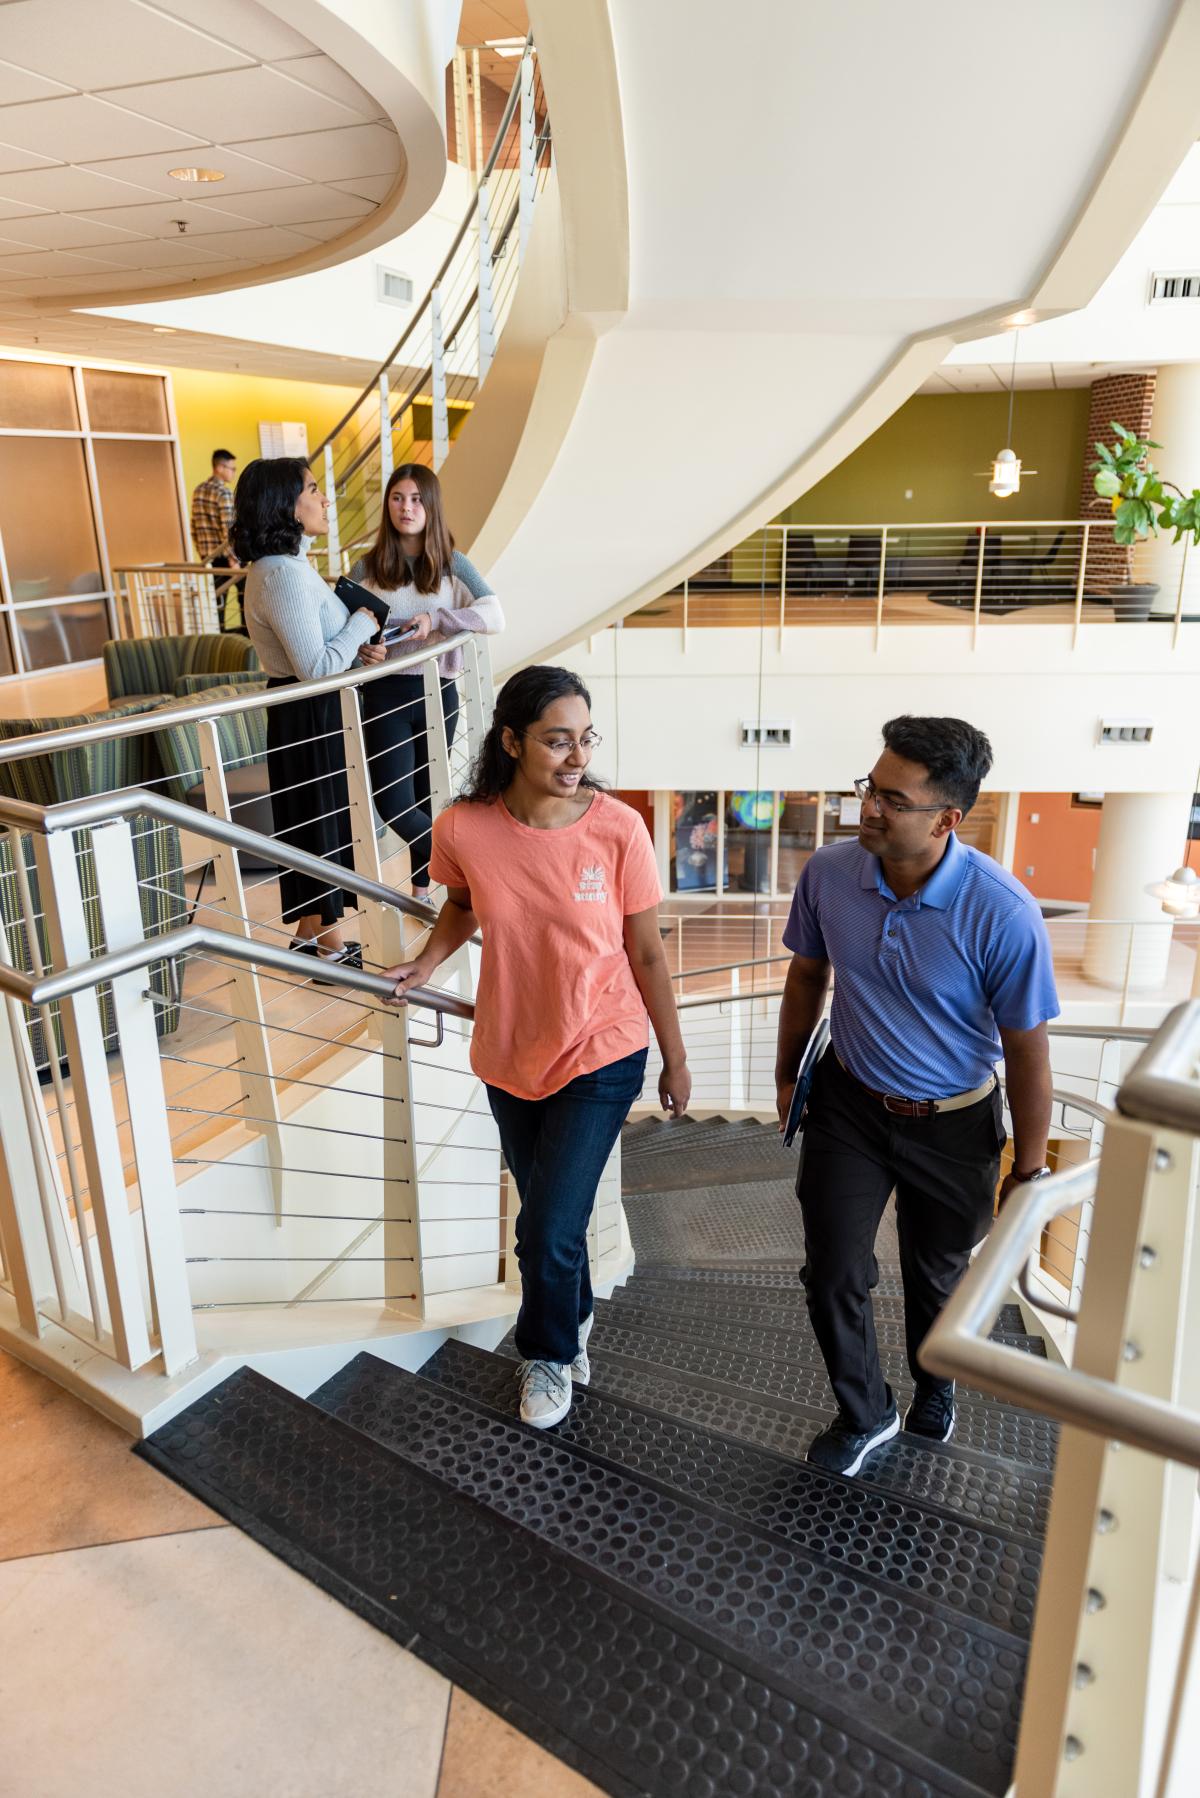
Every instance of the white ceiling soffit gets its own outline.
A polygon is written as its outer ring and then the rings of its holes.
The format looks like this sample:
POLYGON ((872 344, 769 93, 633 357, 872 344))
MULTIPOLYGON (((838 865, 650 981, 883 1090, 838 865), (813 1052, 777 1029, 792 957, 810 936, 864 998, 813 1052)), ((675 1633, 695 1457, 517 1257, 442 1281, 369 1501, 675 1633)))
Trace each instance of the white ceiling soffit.
POLYGON ((329 266, 393 238, 417 221, 438 196, 446 166, 443 113, 446 0, 243 0, 0 0, 0 323, 81 307, 219 291, 329 266), (169 172, 180 167, 220 170, 220 182, 181 182, 169 172))

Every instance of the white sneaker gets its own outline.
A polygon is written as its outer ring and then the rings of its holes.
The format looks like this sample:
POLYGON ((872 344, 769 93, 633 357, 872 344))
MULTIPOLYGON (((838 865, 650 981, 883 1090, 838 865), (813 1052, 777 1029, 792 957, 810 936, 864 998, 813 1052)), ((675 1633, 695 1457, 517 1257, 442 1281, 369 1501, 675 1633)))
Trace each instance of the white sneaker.
POLYGON ((570 1408, 572 1397, 570 1365, 538 1360, 521 1362, 519 1375, 521 1398, 520 1414, 523 1421, 539 1429, 549 1428, 563 1420, 570 1408))
POLYGON ((594 1321, 594 1312, 582 1322, 579 1328, 578 1351, 570 1366, 571 1379, 576 1383, 585 1386, 590 1382, 590 1364, 586 1346, 594 1321))

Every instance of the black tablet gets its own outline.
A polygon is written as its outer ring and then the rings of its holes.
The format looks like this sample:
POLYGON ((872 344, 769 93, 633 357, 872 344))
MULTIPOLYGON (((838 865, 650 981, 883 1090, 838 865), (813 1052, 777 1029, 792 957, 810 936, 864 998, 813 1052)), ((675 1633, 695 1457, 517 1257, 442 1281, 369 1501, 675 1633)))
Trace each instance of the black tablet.
MULTIPOLYGON (((341 576, 334 586, 334 594, 351 614, 363 607, 369 608, 378 622, 380 634, 386 625, 390 612, 387 602, 365 587, 346 576, 341 576)), ((378 632, 372 641, 379 641, 378 632)))

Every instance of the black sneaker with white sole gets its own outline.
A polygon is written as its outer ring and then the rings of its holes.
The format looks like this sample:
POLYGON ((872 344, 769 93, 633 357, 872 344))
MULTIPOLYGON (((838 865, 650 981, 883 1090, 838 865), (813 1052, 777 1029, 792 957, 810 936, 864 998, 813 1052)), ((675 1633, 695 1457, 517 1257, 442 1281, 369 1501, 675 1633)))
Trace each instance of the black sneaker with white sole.
POLYGON ((955 1425, 955 1385, 951 1384, 934 1387, 918 1387, 905 1415, 904 1424, 905 1431, 932 1441, 947 1442, 953 1434, 955 1425))
POLYGON ((824 1470, 849 1478, 856 1476, 869 1456, 898 1434, 900 1426, 898 1412, 889 1387, 889 1408, 880 1421, 866 1431, 857 1431, 840 1415, 814 1439, 807 1452, 806 1460, 824 1470))

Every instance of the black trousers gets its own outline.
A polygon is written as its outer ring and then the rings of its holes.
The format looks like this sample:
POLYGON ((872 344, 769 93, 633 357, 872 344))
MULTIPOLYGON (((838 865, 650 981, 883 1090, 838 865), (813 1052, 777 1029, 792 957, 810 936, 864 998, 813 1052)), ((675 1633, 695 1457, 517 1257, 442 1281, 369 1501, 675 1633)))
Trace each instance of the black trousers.
MULTIPOLYGON (((398 675, 364 684, 361 692, 365 739, 375 804, 380 816, 409 845, 412 884, 427 886, 432 825, 429 774, 429 748, 425 722, 423 678, 419 675, 398 675)), ((453 742, 459 709, 457 684, 452 678, 440 682, 448 748, 453 742)))
POLYGON ((809 1313, 840 1411, 853 1429, 865 1430, 877 1422, 888 1408, 888 1391, 880 1367, 870 1294, 879 1276, 873 1246, 888 1198, 895 1189, 908 1363, 914 1379, 927 1389, 942 1384, 920 1369, 916 1352, 966 1268, 972 1249, 990 1227, 1005 1135, 999 1089, 968 1107, 923 1118, 893 1116, 843 1069, 831 1049, 818 1064, 807 1109, 797 1187, 804 1222, 806 1262, 801 1273, 809 1313))
MULTIPOLYGON (((353 852, 339 695, 326 693, 267 708, 267 766, 275 837, 293 847, 352 868, 353 852)), ((280 868, 279 885, 283 920, 291 923, 304 916, 318 915, 323 926, 330 927, 358 903, 354 896, 305 874, 280 868)), ((293 677, 271 677, 267 683, 269 689, 296 684, 293 677)))

